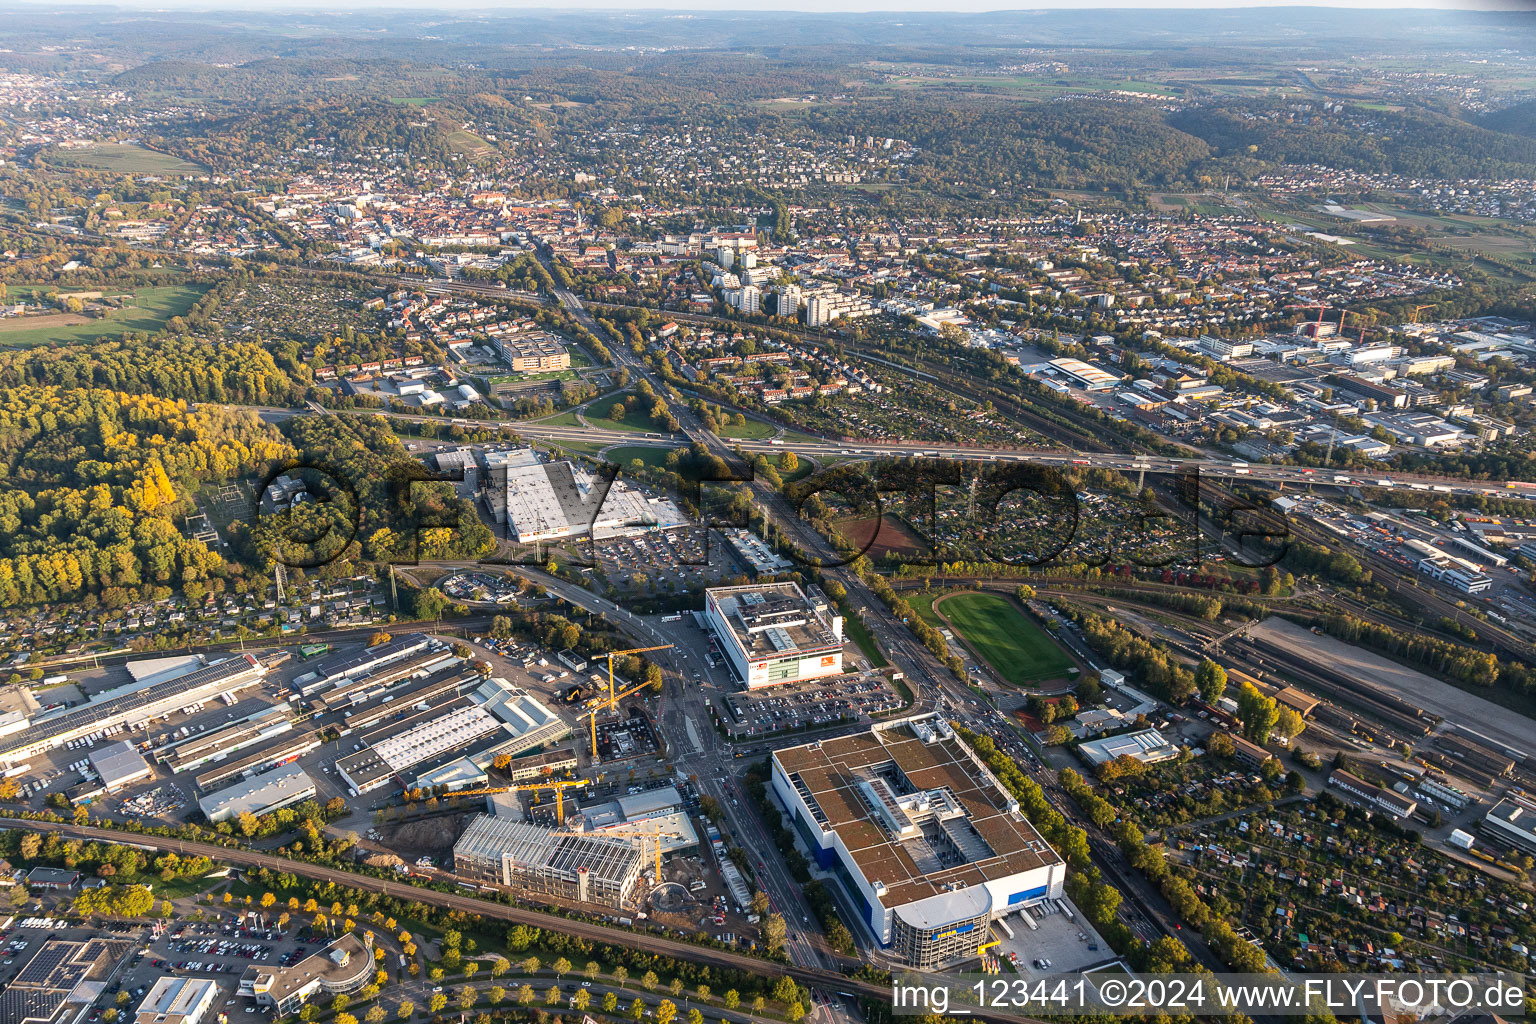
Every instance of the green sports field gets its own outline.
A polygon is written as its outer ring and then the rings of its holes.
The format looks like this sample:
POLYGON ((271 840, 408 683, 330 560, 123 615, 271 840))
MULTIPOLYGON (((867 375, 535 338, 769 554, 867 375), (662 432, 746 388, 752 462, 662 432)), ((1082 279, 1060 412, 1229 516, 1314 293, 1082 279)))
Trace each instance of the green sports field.
POLYGON ((1008 598, 990 593, 962 593, 943 599, 937 608, 952 626, 997 673, 1010 683, 1021 686, 1067 676, 1073 664, 1063 651, 1008 598))

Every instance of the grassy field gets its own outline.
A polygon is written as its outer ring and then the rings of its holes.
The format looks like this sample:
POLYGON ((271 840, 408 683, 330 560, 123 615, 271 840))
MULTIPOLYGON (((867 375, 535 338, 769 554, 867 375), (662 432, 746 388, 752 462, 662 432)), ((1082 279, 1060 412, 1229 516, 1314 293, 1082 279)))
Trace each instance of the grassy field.
POLYGON ((646 465, 656 468, 665 468, 665 460, 670 449, 645 446, 627 445, 608 449, 607 458, 622 467, 628 467, 631 461, 638 458, 646 465))
POLYGON ((124 174, 182 175, 206 173, 207 168, 172 155, 158 152, 133 144, 99 144, 62 151, 52 156, 52 160, 56 165, 124 174))
POLYGON ((439 97, 391 97, 390 102, 394 104, 399 105, 418 107, 425 107, 441 101, 439 97))
POLYGON ((770 438, 777 433, 777 428, 771 425, 758 420, 748 419, 744 425, 722 425, 719 431, 719 437, 732 439, 757 440, 770 438))
POLYGON ((775 469, 779 472, 781 479, 787 482, 797 481, 809 475, 817 469, 817 464, 808 457, 800 455, 798 463, 794 470, 786 473, 778 469, 778 460, 769 458, 775 469))
POLYGON ((136 306, 113 311, 104 317, 66 324, 52 319, 47 325, 27 326, 26 319, 10 319, 0 322, 0 347, 30 347, 88 342, 135 332, 153 332, 162 328, 169 319, 186 313, 206 289, 197 285, 172 285, 139 289, 135 292, 136 306))
POLYGON ((873 666, 877 668, 885 668, 889 663, 878 648, 873 637, 863 623, 855 615, 847 615, 844 619, 844 629, 847 636, 853 640, 873 666))
POLYGON ((943 625, 942 621, 933 609, 933 603, 945 594, 941 590, 936 592, 903 594, 904 599, 921 620, 936 628, 943 625))
POLYGON ((583 425, 578 418, 574 409, 568 409, 554 415, 535 421, 543 425, 565 427, 579 427, 583 425))
POLYGON ((657 429, 651 424, 646 409, 630 399, 638 398, 632 391, 599 398, 585 407, 583 414, 590 425, 600 429, 637 433, 653 432, 657 429), (607 413, 619 399, 624 399, 630 408, 623 421, 608 418, 607 413))
POLYGON ((1065 653, 1008 598, 992 593, 965 592, 951 596, 942 601, 938 609, 976 652, 1006 681, 1019 686, 1066 677, 1073 665, 1065 653))

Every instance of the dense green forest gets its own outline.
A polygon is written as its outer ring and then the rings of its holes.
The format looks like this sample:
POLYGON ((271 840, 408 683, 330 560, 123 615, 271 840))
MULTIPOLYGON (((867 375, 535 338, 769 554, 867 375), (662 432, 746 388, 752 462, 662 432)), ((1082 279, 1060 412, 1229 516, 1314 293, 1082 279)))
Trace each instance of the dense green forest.
POLYGON ((1325 114, 1318 110, 1298 111, 1280 103, 1244 102, 1191 107, 1169 116, 1171 125, 1202 139, 1222 154, 1247 153, 1253 146, 1258 157, 1274 163, 1319 164, 1368 172, 1384 172, 1431 178, 1478 178, 1531 177, 1536 171, 1536 139, 1506 134, 1425 109, 1392 111, 1347 107, 1340 114, 1325 114))
POLYGON ((1493 131, 1513 134, 1536 139, 1536 100, 1528 100, 1510 106, 1482 117, 1479 122, 1483 127, 1493 131))
POLYGON ((29 384, 57 386, 61 388, 98 388, 129 393, 151 394, 188 401, 261 405, 287 405, 302 399, 302 392, 276 364, 267 349, 254 342, 215 343, 186 336, 159 335, 152 337, 135 336, 91 345, 0 352, 0 387, 29 384))
POLYGON ((1030 105, 979 97, 956 105, 947 96, 894 100, 888 103, 828 109, 807 116, 807 125, 827 139, 849 134, 900 137, 914 142, 921 151, 911 170, 914 183, 942 185, 961 179, 967 184, 990 187, 1012 183, 1045 186, 1098 185, 1128 188, 1138 184, 1167 184, 1185 181, 1200 162, 1212 156, 1212 148, 1204 141, 1167 125, 1159 109, 1093 100, 1030 105))
POLYGON ((253 522, 238 524, 233 537, 237 552, 266 568, 278 560, 292 566, 316 566, 344 558, 406 563, 418 560, 483 557, 495 549, 495 538, 468 500, 456 497, 450 484, 411 481, 422 466, 407 453, 384 419, 367 414, 294 417, 282 427, 296 454, 290 461, 269 466, 272 471, 294 465, 294 474, 322 499, 295 505, 283 513, 258 515, 253 522))
POLYGON ((22 386, 0 390, 0 607, 89 598, 91 607, 99 597, 109 607, 121 604, 139 587, 182 589, 192 598, 208 592, 208 581, 225 573, 222 556, 182 534, 180 523, 195 507, 189 495, 198 485, 252 475, 292 450, 252 412, 207 406, 192 410, 185 402, 108 390, 22 386))

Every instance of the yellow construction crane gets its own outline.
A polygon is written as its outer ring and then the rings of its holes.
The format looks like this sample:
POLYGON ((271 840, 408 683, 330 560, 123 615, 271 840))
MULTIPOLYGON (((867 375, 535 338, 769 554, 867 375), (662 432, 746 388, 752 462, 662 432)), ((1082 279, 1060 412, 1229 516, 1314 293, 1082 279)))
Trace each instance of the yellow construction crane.
POLYGON ((658 828, 649 830, 638 830, 632 833, 626 833, 641 839, 642 858, 644 854, 646 841, 655 841, 655 867, 654 884, 660 885, 663 881, 661 871, 662 838, 682 838, 682 834, 675 832, 662 832, 658 828))
POLYGON ((637 840, 640 846, 643 858, 645 854, 645 843, 655 840, 654 872, 654 884, 661 884, 663 880, 661 873, 661 840, 667 838, 683 838, 682 833, 655 830, 645 831, 619 831, 611 832, 607 830, 583 831, 556 830, 549 834, 559 837, 604 837, 637 840))
POLYGON ((590 780, 581 779, 565 780, 557 780, 547 779, 536 782, 512 784, 508 788, 515 791, 540 791, 552 788, 556 792, 557 806, 557 823, 563 824, 564 820, 563 801, 563 793, 566 788, 574 786, 586 786, 591 784, 590 780))
MULTIPOLYGON (((596 731, 596 717, 609 706, 606 701, 592 709, 588 714, 589 720, 592 758, 596 758, 598 754, 596 731)), ((615 705, 620 700, 648 687, 649 683, 639 683, 623 691, 612 698, 615 705)))
POLYGON ((608 652, 605 656, 608 661, 608 689, 606 698, 600 698, 600 703, 593 707, 590 717, 591 754, 595 759, 598 755, 595 724, 598 712, 605 709, 611 712, 616 708, 618 700, 643 688, 649 684, 642 683, 632 687, 620 694, 615 692, 614 666, 614 658, 637 654, 674 648, 673 643, 648 647, 608 652))
POLYGON ((567 787, 592 785, 592 780, 580 779, 545 779, 537 782, 521 783, 513 783, 505 786, 481 788, 456 792, 454 796, 463 797, 487 795, 512 791, 540 791, 551 789, 555 790, 557 801, 557 822, 563 824, 564 819, 563 804, 563 792, 567 787))
POLYGON ((1426 309, 1431 309, 1435 308, 1435 304, 1429 304, 1427 305, 1419 305, 1415 307, 1411 319, 1411 323, 1416 324, 1419 322, 1419 316, 1422 311, 1426 309))
POLYGON ((635 654, 671 649, 676 645, 670 644, 642 648, 614 651, 604 655, 608 660, 608 692, 607 707, 611 711, 619 698, 615 695, 615 686, 613 662, 615 658, 635 654))

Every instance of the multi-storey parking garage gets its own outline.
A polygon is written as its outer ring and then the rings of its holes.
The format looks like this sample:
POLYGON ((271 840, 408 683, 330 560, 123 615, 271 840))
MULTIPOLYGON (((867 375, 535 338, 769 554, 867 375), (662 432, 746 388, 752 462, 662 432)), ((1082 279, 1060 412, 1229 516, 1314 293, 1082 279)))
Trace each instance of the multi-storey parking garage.
POLYGON ((455 871, 464 877, 520 888, 533 893, 618 908, 624 905, 641 874, 642 860, 638 844, 631 839, 589 835, 573 835, 530 823, 485 814, 474 817, 454 848, 455 871))

